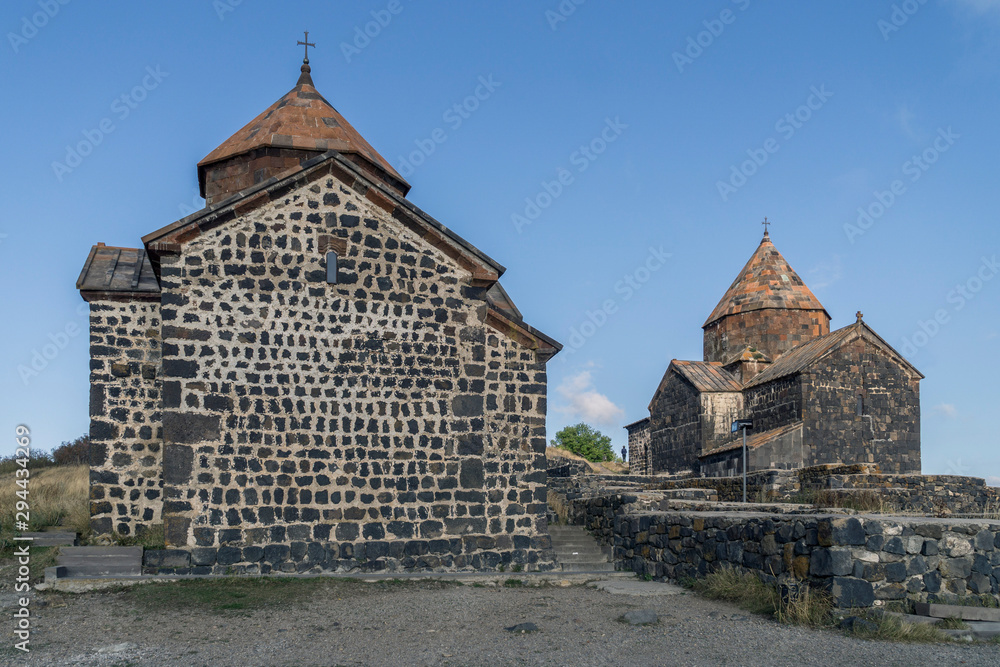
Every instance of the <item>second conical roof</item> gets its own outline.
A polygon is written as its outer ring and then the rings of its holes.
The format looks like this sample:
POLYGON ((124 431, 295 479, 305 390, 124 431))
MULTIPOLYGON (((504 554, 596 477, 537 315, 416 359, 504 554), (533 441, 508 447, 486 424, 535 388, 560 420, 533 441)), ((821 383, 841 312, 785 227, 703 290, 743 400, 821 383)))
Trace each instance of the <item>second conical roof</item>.
POLYGON ((208 165, 263 147, 273 147, 325 152, 330 150, 359 154, 400 182, 404 193, 410 187, 385 158, 374 149, 314 87, 308 65, 304 65, 299 80, 294 88, 210 153, 198 163, 200 177, 208 165))
POLYGON ((704 327, 726 316, 754 310, 767 309, 785 309, 820 310, 826 313, 825 309, 815 296, 772 243, 766 232, 758 247, 706 321, 704 327))

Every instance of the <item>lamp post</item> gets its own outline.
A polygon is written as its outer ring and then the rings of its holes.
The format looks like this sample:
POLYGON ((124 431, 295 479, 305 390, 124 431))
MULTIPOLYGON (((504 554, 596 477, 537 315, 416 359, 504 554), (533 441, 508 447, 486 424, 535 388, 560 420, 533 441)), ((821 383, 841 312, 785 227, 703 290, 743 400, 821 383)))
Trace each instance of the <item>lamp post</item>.
POLYGON ((738 419, 731 424, 731 433, 734 433, 742 429, 743 440, 742 455, 743 455, 742 488, 743 503, 747 503, 747 458, 746 431, 753 428, 753 423, 752 419, 738 419))

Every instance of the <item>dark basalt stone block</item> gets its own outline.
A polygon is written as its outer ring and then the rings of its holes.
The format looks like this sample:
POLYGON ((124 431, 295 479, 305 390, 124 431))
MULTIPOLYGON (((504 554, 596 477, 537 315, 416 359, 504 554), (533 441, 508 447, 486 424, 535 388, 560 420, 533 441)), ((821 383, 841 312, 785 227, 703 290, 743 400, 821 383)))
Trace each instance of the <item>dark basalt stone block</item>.
POLYGON ((188 518, 166 516, 164 519, 164 529, 165 541, 168 546, 187 546, 188 532, 191 522, 188 518))
POLYGON ((206 441, 216 441, 220 439, 220 417, 216 415, 210 415, 191 413, 163 412, 163 439, 170 443, 194 444, 206 441))
POLYGON ((459 483, 463 488, 472 489, 481 489, 484 485, 484 467, 482 459, 464 459, 460 466, 459 483))
POLYGON ((193 449, 185 445, 168 444, 164 446, 163 459, 163 478, 165 483, 181 485, 190 483, 193 463, 193 449))

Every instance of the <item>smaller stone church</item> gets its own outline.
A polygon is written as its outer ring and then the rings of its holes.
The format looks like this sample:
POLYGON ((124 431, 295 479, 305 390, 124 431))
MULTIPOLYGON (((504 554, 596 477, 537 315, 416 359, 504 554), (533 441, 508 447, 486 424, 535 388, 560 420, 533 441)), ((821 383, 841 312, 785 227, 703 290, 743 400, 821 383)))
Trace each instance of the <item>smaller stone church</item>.
POLYGON ((748 470, 799 468, 823 464, 875 463, 885 473, 917 473, 921 472, 919 382, 924 376, 863 321, 860 311, 854 324, 830 332, 830 315, 776 248, 766 230, 758 247, 703 325, 703 361, 671 360, 649 404, 649 416, 627 426, 633 474, 688 474, 713 477, 742 474, 743 436, 730 433, 733 420, 753 419, 753 429, 748 432, 748 470))
POLYGON ((197 166, 205 209, 145 235, 139 248, 94 245, 76 284, 90 308, 91 523, 95 534, 137 535, 163 526, 166 544, 192 573, 408 569, 551 568, 546 518, 546 363, 562 346, 527 324, 499 282, 505 267, 407 200, 408 183, 315 88, 307 58, 293 88, 205 157, 197 166))

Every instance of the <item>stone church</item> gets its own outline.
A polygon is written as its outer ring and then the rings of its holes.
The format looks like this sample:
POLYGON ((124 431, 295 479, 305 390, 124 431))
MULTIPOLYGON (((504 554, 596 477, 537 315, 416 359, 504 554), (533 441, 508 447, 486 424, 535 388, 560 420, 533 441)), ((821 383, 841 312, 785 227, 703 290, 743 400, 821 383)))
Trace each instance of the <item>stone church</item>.
POLYGON ((545 440, 547 362, 562 346, 527 324, 499 282, 505 267, 405 199, 410 185, 315 88, 307 57, 296 86, 199 162, 198 179, 207 208, 143 236, 141 248, 93 246, 76 285, 90 306, 91 517, 95 534, 136 535, 162 524, 167 546, 188 555, 194 573, 390 569, 492 569, 515 564, 529 570, 547 567, 545 440))
POLYGON ((671 360, 648 406, 649 417, 627 426, 633 474, 688 474, 713 477, 742 474, 742 435, 730 433, 732 422, 740 418, 753 419, 753 429, 747 433, 748 470, 797 468, 830 463, 874 463, 885 473, 920 473, 919 381, 924 377, 857 315, 856 323, 830 332, 830 315, 774 246, 766 229, 760 244, 703 325, 703 361, 671 360))

